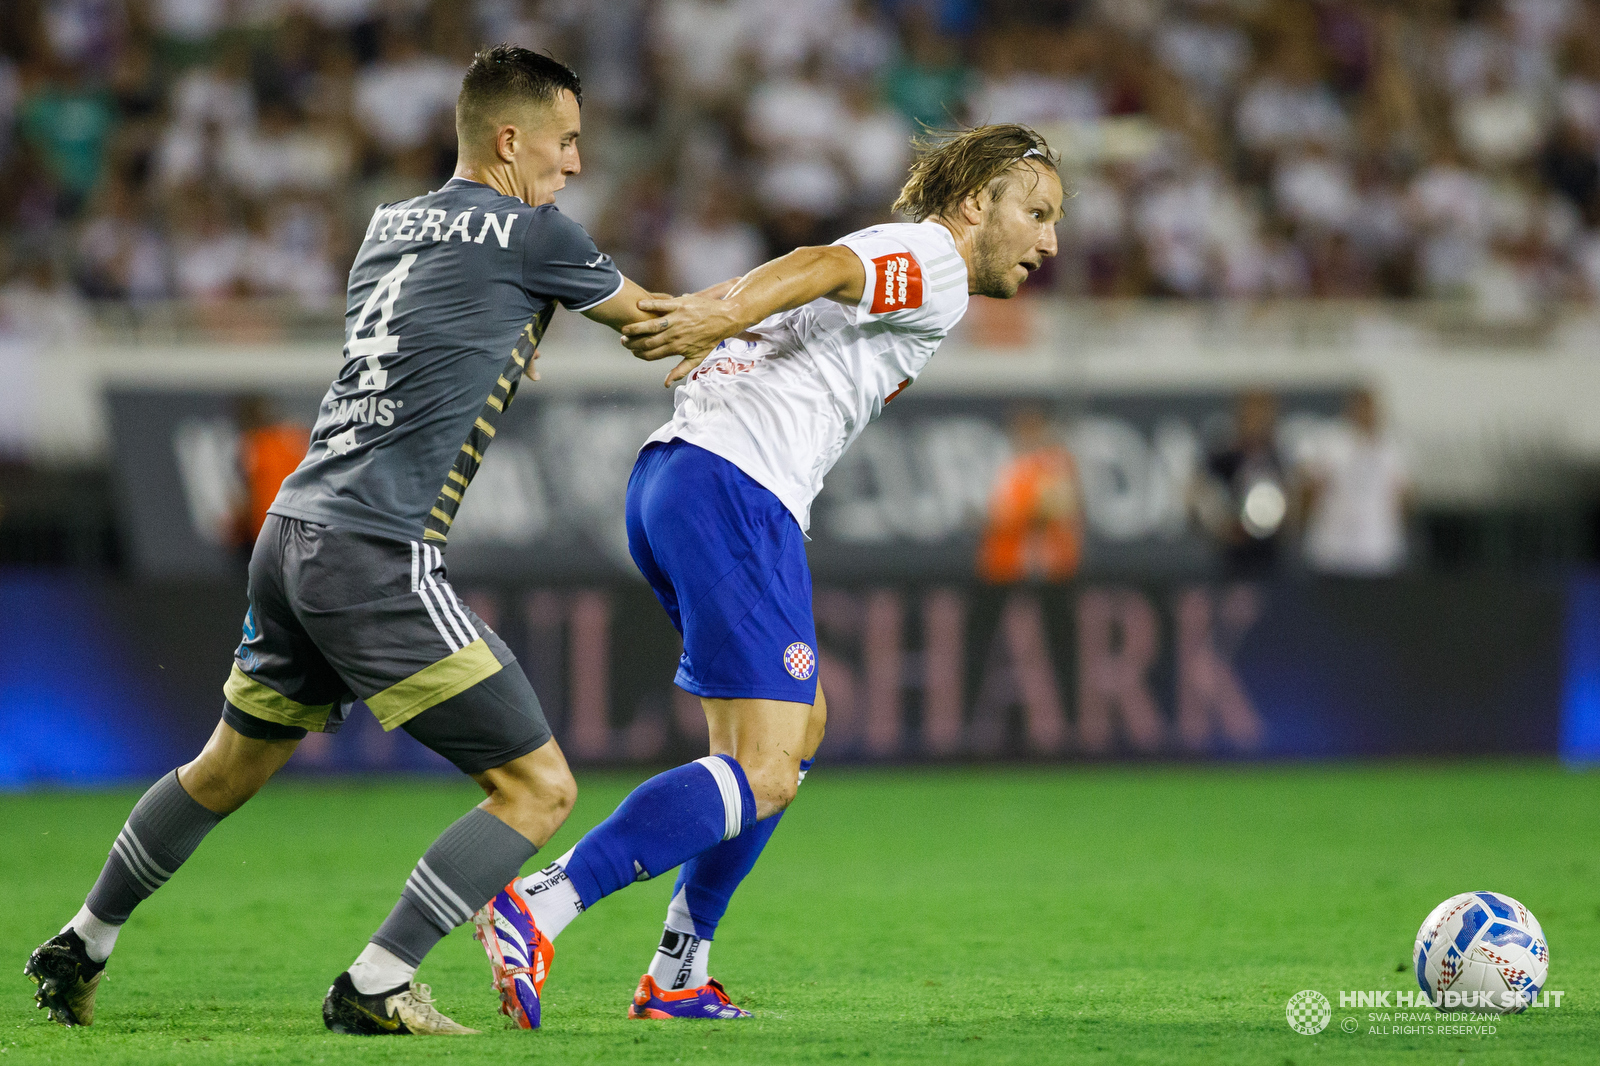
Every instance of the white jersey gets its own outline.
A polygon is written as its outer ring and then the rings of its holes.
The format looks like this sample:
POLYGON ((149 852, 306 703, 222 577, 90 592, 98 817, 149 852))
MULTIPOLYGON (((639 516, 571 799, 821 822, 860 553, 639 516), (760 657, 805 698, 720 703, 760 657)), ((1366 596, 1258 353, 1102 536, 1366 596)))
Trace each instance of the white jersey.
POLYGON ((826 475, 849 445, 899 392, 911 385, 968 307, 967 268, 948 229, 936 222, 886 224, 853 233, 835 242, 857 253, 865 270, 864 296, 852 307, 825 298, 767 318, 737 338, 722 342, 676 391, 674 417, 648 438, 651 443, 681 439, 727 459, 779 498, 806 531, 812 506, 826 475))
POLYGON ((1304 549, 1309 561, 1318 571, 1359 576, 1380 576, 1398 571, 1406 560, 1404 500, 1409 483, 1405 454, 1397 440, 1386 436, 1372 438, 1344 423, 1325 434, 1305 461, 1308 471, 1321 482, 1321 492, 1308 521, 1304 549))

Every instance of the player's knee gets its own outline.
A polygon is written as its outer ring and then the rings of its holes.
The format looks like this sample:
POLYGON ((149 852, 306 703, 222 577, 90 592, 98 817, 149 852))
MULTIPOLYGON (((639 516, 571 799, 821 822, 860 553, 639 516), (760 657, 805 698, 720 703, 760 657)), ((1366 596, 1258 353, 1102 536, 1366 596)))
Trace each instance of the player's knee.
POLYGON ((563 820, 574 806, 577 796, 577 783, 564 762, 559 768, 542 777, 540 790, 550 808, 559 812, 563 820))
POLYGON ((226 815, 241 807, 286 763, 299 743, 298 739, 287 738, 272 740, 244 737, 224 720, 219 723, 201 753, 192 761, 179 769, 179 783, 194 800, 213 812, 226 815))
POLYGON ((271 769, 246 763, 222 763, 203 755, 179 769, 179 782, 192 799, 217 814, 229 814, 236 810, 256 794, 271 776, 271 769))
POLYGON ((554 818, 558 826, 567 816, 576 800, 577 784, 564 760, 523 758, 486 773, 489 796, 520 821, 527 820, 545 821, 554 818))
POLYGON ((787 757, 755 761, 754 765, 741 762, 757 806, 757 818, 765 818, 786 808, 794 799, 798 783, 798 762, 787 757))
POLYGON ((772 784, 768 792, 768 801, 778 810, 783 810, 795 799, 798 783, 798 770, 792 770, 777 779, 772 784))

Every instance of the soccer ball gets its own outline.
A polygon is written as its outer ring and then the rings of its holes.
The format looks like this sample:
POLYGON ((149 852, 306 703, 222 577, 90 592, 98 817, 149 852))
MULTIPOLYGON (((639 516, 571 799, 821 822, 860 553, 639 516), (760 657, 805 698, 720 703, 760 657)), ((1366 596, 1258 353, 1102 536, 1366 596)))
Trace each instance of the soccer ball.
POLYGON ((1414 950, 1415 974, 1421 988, 1440 1010, 1465 1010, 1492 1013, 1519 1013, 1529 1005, 1547 980, 1549 960, 1548 946, 1538 920, 1520 902, 1502 893, 1482 891, 1456 895, 1442 902, 1428 915, 1418 932, 1414 950))

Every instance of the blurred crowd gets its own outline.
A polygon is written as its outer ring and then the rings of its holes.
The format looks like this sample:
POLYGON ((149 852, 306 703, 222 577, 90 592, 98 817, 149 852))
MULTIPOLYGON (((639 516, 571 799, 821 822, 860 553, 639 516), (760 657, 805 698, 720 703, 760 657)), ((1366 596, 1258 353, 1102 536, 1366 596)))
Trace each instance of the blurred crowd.
POLYGON ((1501 318, 1527 318, 1554 302, 1600 296, 1600 0, 24 0, 0 3, 0 281, 13 308, 31 293, 73 291, 94 301, 269 296, 334 301, 373 206, 439 186, 455 160, 452 110, 460 74, 477 46, 504 40, 548 51, 577 68, 585 82, 584 174, 557 199, 630 274, 652 288, 689 291, 737 274, 766 257, 886 217, 918 126, 1017 120, 1036 126, 1065 154, 1071 198, 1059 258, 1033 286, 1072 295, 1214 297, 1466 297, 1501 318))

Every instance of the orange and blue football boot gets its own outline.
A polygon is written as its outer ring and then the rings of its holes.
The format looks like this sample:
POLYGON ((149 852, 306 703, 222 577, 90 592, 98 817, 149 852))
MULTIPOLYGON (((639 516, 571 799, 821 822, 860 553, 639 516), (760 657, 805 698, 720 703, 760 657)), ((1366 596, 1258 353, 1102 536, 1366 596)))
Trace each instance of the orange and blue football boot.
POLYGON ((707 984, 699 987, 679 990, 665 990, 647 973, 642 977, 628 1012, 628 1017, 635 1019, 670 1019, 674 1018, 725 1019, 750 1017, 752 1013, 732 1004, 722 984, 714 979, 709 979, 707 984))
POLYGON ((500 1014, 511 1017, 521 1029, 539 1029, 541 1016, 540 995, 554 955, 553 943, 541 934, 526 904, 515 890, 514 881, 481 908, 474 917, 474 937, 483 945, 491 964, 493 983, 501 998, 500 1014))

